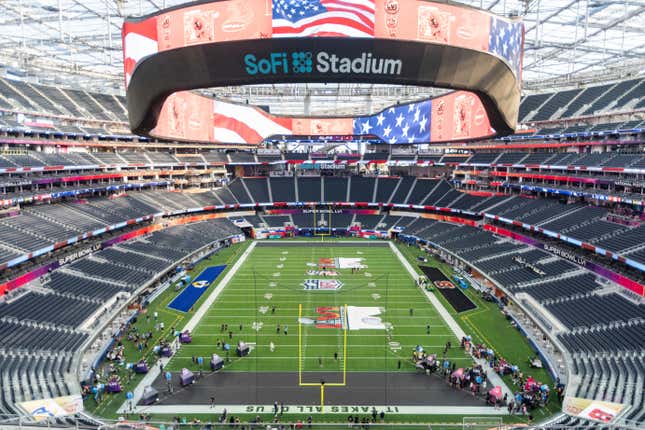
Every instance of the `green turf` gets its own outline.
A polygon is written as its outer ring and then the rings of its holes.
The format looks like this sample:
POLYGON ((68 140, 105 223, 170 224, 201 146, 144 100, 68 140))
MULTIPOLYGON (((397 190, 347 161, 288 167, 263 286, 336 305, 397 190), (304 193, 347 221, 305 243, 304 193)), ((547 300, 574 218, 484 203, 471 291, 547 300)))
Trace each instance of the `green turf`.
MULTIPOLYGON (((171 340, 173 336, 172 327, 181 328, 193 314, 176 311, 167 307, 177 294, 172 287, 158 297, 140 316, 134 326, 142 333, 152 329, 154 335, 153 340, 163 339, 171 340), (155 323, 151 315, 158 311, 159 321, 165 324, 165 331, 154 332, 155 323)), ((250 244, 250 242, 244 242, 222 250, 198 263, 191 271, 193 277, 207 267, 226 264, 227 268, 219 277, 223 277, 237 259, 250 244)), ((98 405, 92 397, 84 402, 84 406, 88 411, 104 417, 115 418, 117 409, 123 402, 126 397, 122 394, 104 396, 102 400, 98 405)), ((125 348, 124 355, 124 363, 133 363, 145 357, 150 365, 155 363, 157 358, 153 350, 154 345, 159 342, 149 342, 148 348, 140 353, 132 342, 124 341, 125 348)), ((117 371, 123 383, 124 392, 131 390, 141 381, 143 375, 131 375, 124 366, 116 366, 117 371)), ((208 294, 204 294, 195 305, 195 310, 205 300, 208 294)))
MULTIPOLYGON (((255 249, 194 331, 194 343, 183 347, 170 363, 170 369, 197 368, 192 362, 192 356, 203 356, 206 363, 210 353, 219 352, 215 345, 218 339, 227 340, 228 335, 220 332, 221 324, 227 323, 233 332, 233 345, 240 339, 258 345, 249 358, 237 359, 232 356, 226 371, 298 371, 298 305, 303 304, 303 316, 314 316, 313 307, 338 305, 377 306, 385 308, 382 318, 394 325, 389 341, 386 332, 379 330, 348 331, 346 371, 385 371, 394 369, 400 358, 403 371, 414 371, 408 356, 415 345, 420 344, 432 352, 439 352, 447 340, 456 341, 446 325, 388 248, 345 247, 313 248, 278 247, 255 249), (318 258, 339 257, 364 257, 369 268, 358 274, 351 274, 351 270, 340 270, 343 288, 338 292, 304 291, 300 285, 304 279, 317 277, 305 274, 308 262, 317 262, 318 258), (276 334, 276 324, 289 326, 289 335, 276 334), (388 341, 400 342, 402 350, 395 352, 390 350, 388 341), (263 323, 259 332, 252 328, 253 322, 263 323), (267 347, 272 340, 277 348, 272 354, 267 347), (431 324, 431 335, 426 334, 426 324, 431 324), (261 306, 268 306, 268 312, 260 313, 261 306), (277 306, 275 315, 271 314, 271 305, 277 306), (408 315, 411 306, 414 310, 413 319, 408 315), (272 295, 270 301, 263 296, 268 293, 272 295), (371 294, 380 294, 378 301, 371 294)), ((478 308, 458 315, 440 294, 435 294, 465 331, 473 336, 474 340, 489 342, 498 353, 526 370, 525 361, 532 352, 525 338, 507 322, 494 304, 484 301, 471 288, 465 293, 477 304, 478 308)), ((342 351, 342 330, 303 327, 301 365, 304 371, 320 371, 319 358, 323 361, 323 370, 340 372, 344 363, 342 351), (332 354, 339 351, 339 360, 335 361, 332 354)), ((155 337, 171 338, 170 327, 181 329, 192 315, 168 309, 167 304, 178 294, 171 288, 148 306, 148 315, 157 310, 166 327, 165 333, 155 333, 155 337)), ((222 278, 247 247, 248 241, 224 250, 197 265, 191 272, 193 278, 208 266, 227 264, 227 269, 217 280, 222 278)), ((116 410, 126 398, 122 395, 106 396, 99 406, 92 399, 84 403, 89 411, 108 418, 117 418, 116 410)), ((410 416, 390 415, 385 422, 461 423, 460 416, 410 416)), ((143 355, 153 362, 152 343, 142 355, 127 341, 125 362, 134 362, 143 355)), ((401 244, 396 244, 414 268, 419 249, 401 244)), ((560 409, 560 405, 553 399, 545 409, 533 412, 537 419, 542 419, 560 409)), ((346 418, 339 415, 314 415, 314 422, 343 422, 346 418)), ((470 361, 460 350, 454 348, 449 357, 467 365, 470 361)), ((150 330, 154 323, 143 317, 134 325, 141 331, 150 330)), ((450 277, 452 268, 431 258, 429 265, 438 266, 450 277)), ((125 384, 125 391, 132 389, 142 379, 136 376, 125 384)), ((544 370, 530 373, 540 380, 551 382, 544 370)), ((210 288, 193 307, 197 309, 214 290, 210 288)), ((518 417, 504 417, 504 422, 523 421, 518 417)), ((127 382, 127 371, 120 369, 121 377, 127 382)), ((198 416, 202 421, 215 420, 210 416, 198 416)), ((343 239, 324 238, 326 242, 343 239)), ((243 414, 243 420, 254 418, 243 414)), ((298 418, 290 415, 284 421, 298 418)), ((156 419, 171 419, 157 415, 156 419)), ((263 415, 265 421, 271 417, 263 415)))
MULTIPOLYGON (((216 346, 218 340, 235 345, 241 340, 255 345, 251 356, 240 359, 231 356, 231 362, 226 367, 226 371, 298 371, 300 365, 303 372, 331 371, 342 372, 345 365, 348 372, 397 370, 399 359, 405 372, 415 370, 409 358, 414 347, 421 344, 430 352, 440 352, 448 339, 454 344, 458 341, 388 247, 323 247, 304 246, 300 247, 271 248, 261 247, 256 248, 193 332, 193 343, 183 346, 168 365, 168 369, 177 371, 182 368, 197 369, 192 359, 200 356, 206 358, 215 352, 224 355, 216 346), (344 329, 323 328, 302 324, 301 345, 299 349, 298 330, 299 305, 302 305, 302 317, 316 318, 315 308, 326 306, 375 306, 384 308, 381 319, 393 325, 392 331, 378 329, 347 331, 347 353, 344 348, 344 329), (319 258, 360 257, 368 267, 353 275, 350 269, 335 269, 341 276, 324 278, 339 280, 344 284, 339 291, 305 291, 301 285, 305 279, 324 279, 319 276, 306 275, 312 262, 317 265, 319 258), (393 352, 389 342, 400 342, 401 349, 393 352), (222 324, 228 324, 232 336, 221 328, 222 324), (275 350, 271 353, 269 343, 274 342, 275 350), (288 326, 288 334, 284 334, 284 327, 288 326)), ((466 364, 470 361, 461 350, 453 349, 447 357, 466 364)))
MULTIPOLYGON (((498 356, 518 365, 525 375, 532 376, 539 381, 552 385, 554 381, 546 369, 528 369, 528 358, 535 355, 527 340, 519 331, 508 322, 496 303, 486 302, 473 288, 465 289, 465 294, 477 305, 476 309, 460 313, 455 312, 454 310, 441 294, 435 294, 466 333, 472 335, 474 343, 484 343, 492 348, 498 356)), ((557 396, 551 396, 545 409, 539 409, 534 412, 537 418, 542 419, 561 410, 561 403, 557 401, 557 396)), ((414 261, 420 253, 417 247, 398 243, 398 248, 415 267, 414 261)), ((427 265, 439 268, 450 278, 453 273, 453 267, 440 261, 434 257, 430 256, 427 265)), ((505 376, 504 380, 510 389, 515 389, 510 376, 505 376)))

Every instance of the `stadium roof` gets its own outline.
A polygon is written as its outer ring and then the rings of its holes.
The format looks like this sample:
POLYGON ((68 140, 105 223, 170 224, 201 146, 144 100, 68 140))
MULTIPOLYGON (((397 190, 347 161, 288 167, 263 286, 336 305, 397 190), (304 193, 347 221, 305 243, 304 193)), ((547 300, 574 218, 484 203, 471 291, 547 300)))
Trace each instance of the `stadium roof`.
MULTIPOLYGON (((120 31, 124 16, 145 14, 186 2, 178 0, 1 0, 0 5, 0 63, 11 73, 35 78, 42 83, 80 86, 85 89, 123 93, 122 62, 120 31)), ((525 90, 586 81, 616 79, 645 71, 645 0, 461 0, 460 2, 492 11, 501 15, 518 15, 523 17, 526 27, 524 74, 525 90)), ((401 89, 412 94, 408 97, 397 95, 390 97, 375 94, 375 110, 383 99, 404 101, 425 95, 427 91, 401 89)), ((288 92, 304 94, 310 92, 302 86, 286 86, 288 92)), ((249 99, 252 90, 242 89, 236 97, 249 99)), ((361 86, 361 91, 371 91, 374 86, 361 86)), ((229 95, 236 92, 228 88, 229 95)))

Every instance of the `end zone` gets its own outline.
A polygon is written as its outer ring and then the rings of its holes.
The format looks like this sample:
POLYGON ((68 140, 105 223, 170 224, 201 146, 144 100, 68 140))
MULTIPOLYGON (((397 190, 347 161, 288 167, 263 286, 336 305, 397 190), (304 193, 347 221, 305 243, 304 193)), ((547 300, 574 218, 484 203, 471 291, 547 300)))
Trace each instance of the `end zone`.
POLYGON ((207 267, 167 305, 168 307, 175 310, 183 312, 188 312, 210 286, 225 269, 226 265, 219 266, 207 267))

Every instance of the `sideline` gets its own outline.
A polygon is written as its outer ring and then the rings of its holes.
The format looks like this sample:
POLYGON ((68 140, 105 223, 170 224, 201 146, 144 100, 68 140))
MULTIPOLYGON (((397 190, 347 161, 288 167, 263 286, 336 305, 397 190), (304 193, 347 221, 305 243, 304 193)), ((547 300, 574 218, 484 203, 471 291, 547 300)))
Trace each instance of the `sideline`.
MULTIPOLYGON (((257 242, 253 241, 221 280, 217 286, 206 299, 186 324, 183 330, 189 330, 192 332, 199 322, 206 314, 217 298, 231 280, 241 266, 246 260, 255 247, 257 242)), ((149 371, 137 386, 132 390, 134 397, 131 403, 136 411, 136 405, 141 398, 144 388, 151 385, 160 373, 159 363, 166 367, 171 358, 160 358, 155 364, 151 366, 149 371)), ((126 413, 130 411, 130 401, 125 400, 116 413, 126 413)), ((178 342, 176 338, 172 345, 172 349, 177 353, 178 342)))
MULTIPOLYGON (((431 292, 423 289, 421 290, 435 308, 451 330, 458 340, 461 340, 466 334, 453 317, 446 309, 436 296, 431 292)), ((509 398, 513 398, 514 394, 507 386, 501 377, 496 373, 491 370, 486 360, 480 359, 476 359, 472 357, 473 361, 481 365, 486 372, 490 383, 494 386, 501 386, 503 394, 508 394, 509 398)), ((389 242, 392 251, 415 281, 419 279, 420 276, 412 266, 409 261, 405 258, 393 242, 389 242)))

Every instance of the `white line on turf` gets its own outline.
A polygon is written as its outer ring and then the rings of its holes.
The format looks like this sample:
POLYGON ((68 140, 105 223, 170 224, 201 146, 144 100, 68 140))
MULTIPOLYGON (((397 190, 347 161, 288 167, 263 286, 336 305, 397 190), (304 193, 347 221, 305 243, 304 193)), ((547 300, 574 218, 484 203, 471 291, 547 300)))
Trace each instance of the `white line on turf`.
MULTIPOLYGON (((369 414, 374 406, 379 411, 384 410, 388 416, 397 414, 414 415, 438 415, 495 416, 508 415, 505 408, 498 410, 488 406, 397 406, 371 405, 367 406, 343 405, 325 405, 323 411, 327 414, 343 414, 354 413, 369 414)), ((188 404, 136 406, 133 412, 137 413, 172 415, 220 415, 225 408, 229 414, 256 413, 267 413, 273 411, 273 405, 215 405, 212 409, 209 404, 201 405, 188 404)), ((284 412, 293 414, 312 413, 319 413, 320 406, 300 405, 284 405, 284 412)))
MULTIPOLYGON (((436 309, 458 339, 462 339, 466 334, 436 296, 432 292, 420 289, 436 309)), ((406 259, 392 241, 388 243, 393 253, 397 256, 401 263, 414 279, 416 281, 420 276, 414 269, 407 259, 406 259)), ((503 392, 512 398, 513 393, 507 386, 498 374, 494 372, 488 372, 491 383, 502 387, 503 392)), ((486 360, 475 360, 486 368, 488 367, 486 360)))
MULTIPOLYGON (((185 325, 184 329, 193 331, 199 322, 206 314, 209 309, 225 287, 231 280, 239 268, 246 260, 256 245, 256 242, 252 242, 242 255, 228 271, 224 277, 220 281, 217 286, 210 294, 197 310, 191 319, 185 325)), ((145 385, 151 385, 155 378, 159 375, 160 371, 158 365, 153 365, 142 381, 133 389, 134 398, 132 402, 136 404, 142 396, 145 385)), ((118 411, 120 414, 128 410, 128 402, 126 399, 118 411)))

